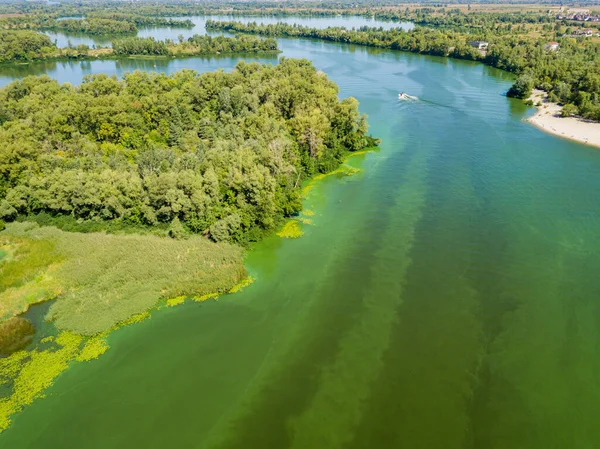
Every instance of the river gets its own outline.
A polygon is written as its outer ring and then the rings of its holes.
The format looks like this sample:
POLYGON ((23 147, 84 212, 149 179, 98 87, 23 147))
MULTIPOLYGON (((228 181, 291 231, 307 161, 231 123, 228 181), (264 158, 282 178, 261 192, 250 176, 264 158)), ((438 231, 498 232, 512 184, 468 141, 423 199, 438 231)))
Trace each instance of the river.
MULTIPOLYGON (((258 280, 244 291, 201 304, 193 303, 157 311, 150 320, 120 329, 109 336, 110 350, 96 361, 72 365, 47 392, 47 396, 27 407, 0 436, 0 448, 70 448, 343 449, 405 448, 414 449, 584 449, 600 446, 600 344, 600 261, 600 151, 548 135, 520 121, 533 110, 504 96, 512 81, 510 74, 475 63, 306 40, 280 40, 283 56, 308 58, 340 86, 340 96, 355 96, 369 119, 372 134, 382 138, 380 151, 349 159, 361 171, 352 177, 327 177, 313 189, 304 204, 316 214, 300 240, 266 239, 248 253, 247 268, 258 280), (419 97, 417 101, 398 101, 399 90, 419 97)), ((32 73, 46 72, 61 81, 79 82, 84 74, 102 72, 118 74, 134 69, 173 71, 186 67, 201 71, 233 68, 237 58, 197 58, 169 60, 132 60, 28 65, 32 73)))
MULTIPOLYGON (((325 28, 331 26, 345 27, 349 29, 365 26, 374 27, 381 27, 385 29, 400 27, 407 30, 414 27, 413 23, 405 22, 383 21, 372 18, 353 16, 322 17, 318 16, 310 17, 295 17, 291 16, 281 17, 243 17, 228 15, 214 15, 210 16, 175 16, 170 18, 181 20, 190 20, 196 25, 192 28, 164 27, 139 27, 137 37, 153 37, 159 40, 169 39, 177 41, 181 35, 186 39, 196 34, 220 35, 225 33, 217 32, 206 32, 205 27, 206 20, 227 21, 236 20, 251 21, 263 24, 287 23, 292 25, 296 23, 316 28, 325 28)), ((87 35, 80 33, 66 33, 59 31, 44 32, 60 47, 75 46, 82 44, 90 46, 111 46, 111 41, 124 37, 117 35, 87 35)))

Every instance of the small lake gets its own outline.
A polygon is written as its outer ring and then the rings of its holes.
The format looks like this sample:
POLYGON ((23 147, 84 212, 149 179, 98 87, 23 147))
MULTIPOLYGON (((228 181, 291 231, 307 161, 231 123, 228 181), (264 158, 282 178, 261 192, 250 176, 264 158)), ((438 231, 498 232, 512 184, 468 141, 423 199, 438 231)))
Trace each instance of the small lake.
MULTIPOLYGON (((200 304, 192 303, 156 312, 150 320, 118 330, 109 337, 110 350, 96 361, 72 365, 41 398, 15 417, 12 427, 0 435, 0 448, 39 448, 372 449, 379 448, 470 449, 586 449, 600 447, 600 344, 600 151, 542 133, 521 120, 532 111, 521 102, 504 96, 514 76, 476 63, 311 40, 278 39, 284 57, 307 58, 339 85, 341 97, 355 96, 369 119, 371 133, 382 138, 381 150, 349 160, 361 172, 346 178, 327 177, 305 198, 305 206, 316 213, 302 238, 288 241, 272 236, 248 252, 247 268, 258 280, 244 291, 200 304), (398 101, 400 90, 419 98, 414 101, 398 101)), ((169 73, 186 67, 200 72, 233 68, 240 57, 153 59, 32 64, 1 69, 2 82, 29 74, 47 73, 62 82, 79 83, 86 73, 120 74, 137 69, 169 73)), ((311 24, 314 19, 288 18, 288 22, 311 24)), ((320 21, 337 26, 345 17, 320 21)), ((245 59, 276 63, 276 57, 245 59)))

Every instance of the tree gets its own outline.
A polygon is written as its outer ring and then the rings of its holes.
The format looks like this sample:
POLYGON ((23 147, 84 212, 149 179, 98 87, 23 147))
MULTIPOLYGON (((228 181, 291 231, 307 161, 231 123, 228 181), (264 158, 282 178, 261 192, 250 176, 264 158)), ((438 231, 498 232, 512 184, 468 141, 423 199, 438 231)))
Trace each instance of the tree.
POLYGON ((568 104, 564 105, 561 111, 561 116, 564 117, 570 117, 578 114, 578 109, 575 105, 571 104, 568 104))
POLYGON ((512 97, 523 99, 528 97, 531 95, 534 84, 534 80, 530 74, 524 74, 519 76, 515 82, 511 87, 507 93, 507 96, 512 97))
POLYGON ((184 239, 186 236, 186 232, 181 222, 178 217, 175 217, 172 221, 170 225, 168 233, 170 237, 179 240, 184 239))

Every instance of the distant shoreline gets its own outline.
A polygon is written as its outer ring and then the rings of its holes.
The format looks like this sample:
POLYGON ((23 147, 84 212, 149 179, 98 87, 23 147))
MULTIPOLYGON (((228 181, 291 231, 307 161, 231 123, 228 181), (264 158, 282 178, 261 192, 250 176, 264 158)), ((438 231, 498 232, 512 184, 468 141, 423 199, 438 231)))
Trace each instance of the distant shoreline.
POLYGON ((548 133, 567 139, 595 147, 600 148, 600 123, 574 117, 565 117, 559 116, 563 106, 548 101, 546 92, 539 90, 534 90, 529 98, 537 108, 537 112, 526 121, 539 129, 548 133))

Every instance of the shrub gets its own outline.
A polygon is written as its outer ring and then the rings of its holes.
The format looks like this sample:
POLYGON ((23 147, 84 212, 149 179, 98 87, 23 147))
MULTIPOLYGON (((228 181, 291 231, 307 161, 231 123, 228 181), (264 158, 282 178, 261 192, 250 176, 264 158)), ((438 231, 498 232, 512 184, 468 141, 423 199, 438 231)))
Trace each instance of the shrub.
POLYGON ((35 329, 31 322, 26 319, 19 317, 14 317, 6 321, 0 323, 0 354, 5 355, 9 355, 14 352, 23 348, 31 341, 31 336, 35 333, 35 329))

